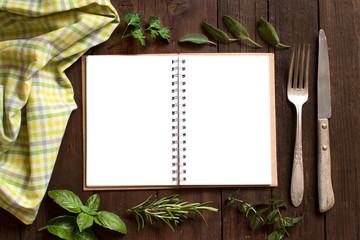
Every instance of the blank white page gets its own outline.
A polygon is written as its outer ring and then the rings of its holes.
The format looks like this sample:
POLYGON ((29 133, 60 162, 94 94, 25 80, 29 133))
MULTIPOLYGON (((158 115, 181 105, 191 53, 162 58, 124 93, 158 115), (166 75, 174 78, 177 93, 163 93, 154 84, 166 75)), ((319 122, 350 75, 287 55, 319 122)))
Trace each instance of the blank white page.
POLYGON ((172 72, 171 65, 175 55, 157 56, 143 55, 139 56, 117 56, 88 56, 86 60, 86 93, 87 101, 86 105, 87 133, 86 185, 90 187, 99 186, 133 186, 172 185, 172 180, 171 112, 171 76, 172 72))
POLYGON ((271 185, 271 179, 270 93, 270 57, 257 55, 235 56, 231 55, 219 56, 207 55, 203 56, 193 55, 181 55, 181 59, 186 59, 186 176, 186 180, 182 185, 271 185))

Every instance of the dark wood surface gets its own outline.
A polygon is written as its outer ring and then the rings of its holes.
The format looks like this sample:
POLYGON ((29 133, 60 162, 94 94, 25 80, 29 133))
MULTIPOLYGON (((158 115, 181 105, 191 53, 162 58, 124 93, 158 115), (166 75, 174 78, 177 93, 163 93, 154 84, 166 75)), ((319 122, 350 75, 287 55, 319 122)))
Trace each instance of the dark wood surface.
MULTIPOLYGON (((120 36, 124 27, 122 23, 108 42, 92 48, 87 54, 173 53, 182 52, 275 52, 275 57, 278 177, 279 184, 278 188, 241 188, 240 197, 254 202, 268 200, 271 196, 282 197, 290 206, 283 214, 287 216, 297 216, 304 215, 304 219, 297 225, 289 230, 292 239, 344 239, 348 240, 360 239, 360 222, 358 218, 360 211, 360 118, 360 2, 356 0, 323 0, 313 1, 291 0, 286 1, 244 0, 231 1, 219 0, 113 0, 112 3, 121 16, 124 12, 136 12, 142 14, 146 23, 150 15, 160 16, 162 25, 171 29, 171 40, 169 44, 165 41, 148 39, 146 48, 141 46, 134 40, 124 40, 117 46, 109 50, 105 47, 120 36), (286 97, 286 86, 291 50, 270 46, 261 40, 256 30, 260 17, 264 17, 272 23, 278 32, 281 42, 292 46, 296 43, 311 43, 310 84, 309 99, 303 108, 303 140, 305 179, 305 192, 302 204, 297 208, 291 207, 289 194, 293 149, 295 138, 295 109, 286 97), (319 28, 324 28, 328 39, 331 75, 332 116, 330 120, 330 130, 332 162, 332 179, 335 196, 335 205, 328 213, 320 214, 318 210, 317 183, 317 104, 316 95, 317 63, 317 37, 319 28), (247 41, 215 46, 204 45, 180 44, 176 41, 184 35, 192 33, 204 33, 200 23, 204 20, 226 31, 222 18, 226 14, 238 20, 246 27, 251 38, 262 44, 263 48, 255 48, 247 41)), ((250 230, 248 221, 233 207, 225 207, 225 200, 229 193, 234 193, 236 189, 210 189, 158 190, 136 191, 105 191, 97 192, 101 198, 100 209, 115 212, 124 220, 128 229, 127 235, 96 227, 93 228, 100 239, 264 239, 272 231, 271 227, 260 228, 254 232, 250 230), (146 199, 150 195, 161 197, 178 192, 183 199, 190 202, 214 201, 213 206, 219 208, 219 213, 203 213, 209 224, 208 228, 199 217, 182 224, 173 232, 167 227, 154 224, 138 232, 135 219, 125 210, 146 199)), ((59 189, 67 189, 77 193, 84 201, 95 192, 83 192, 82 187, 82 136, 81 65, 79 60, 65 72, 73 84, 78 109, 72 113, 62 144, 48 190, 59 189)), ((52 239, 59 239, 45 231, 39 232, 38 229, 46 224, 49 219, 67 213, 46 196, 41 205, 37 219, 32 225, 25 225, 4 210, 0 209, 0 240, 52 239)))

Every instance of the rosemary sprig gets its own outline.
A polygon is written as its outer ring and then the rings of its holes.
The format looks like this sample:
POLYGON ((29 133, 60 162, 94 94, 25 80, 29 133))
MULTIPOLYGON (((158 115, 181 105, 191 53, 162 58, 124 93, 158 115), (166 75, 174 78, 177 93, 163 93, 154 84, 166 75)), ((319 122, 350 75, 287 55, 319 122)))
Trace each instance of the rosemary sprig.
POLYGON ((193 213, 199 214, 207 226, 206 218, 201 214, 200 210, 205 210, 215 212, 219 209, 207 206, 205 206, 212 203, 212 201, 201 203, 189 203, 179 199, 178 194, 174 194, 160 199, 159 200, 155 199, 154 201, 150 202, 152 195, 143 202, 129 209, 128 211, 132 212, 137 222, 138 226, 138 230, 144 227, 146 223, 153 224, 153 219, 161 224, 162 222, 169 226, 175 232, 174 226, 176 226, 180 223, 189 218, 189 217, 194 218, 193 213))
POLYGON ((238 199, 239 190, 233 195, 229 195, 227 199, 229 201, 227 206, 232 204, 236 202, 238 203, 238 208, 240 212, 245 213, 245 218, 248 218, 251 211, 253 215, 250 221, 250 228, 254 231, 260 222, 263 225, 272 225, 277 222, 279 223, 280 227, 276 229, 268 236, 268 240, 278 240, 282 239, 285 235, 290 237, 290 235, 286 228, 293 226, 303 218, 303 216, 293 218, 287 217, 283 217, 281 213, 281 209, 284 208, 286 209, 287 207, 286 203, 280 197, 279 199, 273 198, 266 202, 261 202, 253 204, 249 203, 245 200, 238 199), (270 211, 266 216, 265 213, 269 211, 270 211), (271 212, 269 208, 273 208, 271 212))

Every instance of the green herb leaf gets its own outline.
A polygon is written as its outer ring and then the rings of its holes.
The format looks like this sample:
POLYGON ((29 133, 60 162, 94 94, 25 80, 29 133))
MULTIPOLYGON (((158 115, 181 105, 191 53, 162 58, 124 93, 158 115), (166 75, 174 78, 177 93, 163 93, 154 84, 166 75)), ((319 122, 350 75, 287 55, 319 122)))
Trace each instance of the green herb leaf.
POLYGON ((128 13, 124 13, 123 17, 124 23, 125 21, 128 25, 129 26, 133 26, 137 28, 140 28, 141 26, 142 16, 138 14, 134 13, 130 14, 128 13))
POLYGON ((85 205, 91 209, 91 210, 96 211, 98 210, 100 203, 100 198, 98 194, 94 194, 87 200, 85 205))
POLYGON ((239 38, 246 39, 249 37, 248 33, 246 30, 239 22, 227 15, 226 14, 223 18, 225 24, 231 33, 232 33, 237 37, 239 38))
POLYGON ((95 222, 100 225, 106 228, 125 234, 128 232, 124 223, 120 218, 120 217, 113 213, 105 211, 100 211, 99 213, 98 211, 98 216, 94 217, 95 222))
POLYGON ((85 230, 81 232, 77 229, 75 231, 72 236, 73 238, 71 239, 76 240, 98 240, 98 239, 94 233, 91 229, 88 228, 86 229, 85 230))
POLYGON ((246 213, 248 209, 248 204, 247 206, 246 202, 241 202, 238 207, 239 211, 243 213, 246 213))
POLYGON ((52 234, 57 236, 61 238, 62 239, 73 239, 72 236, 76 228, 76 218, 73 216, 63 215, 65 216, 59 216, 52 219, 48 221, 47 225, 39 229, 39 231, 46 229, 52 234))
POLYGON ((274 223, 277 219, 276 218, 276 214, 278 213, 278 209, 276 209, 274 210, 268 214, 267 218, 264 220, 263 224, 266 225, 270 225, 274 223))
POLYGON ((300 217, 293 218, 293 222, 294 224, 302 220, 303 216, 298 216, 300 217))
POLYGON ((160 18, 154 16, 150 16, 149 21, 149 28, 151 28, 160 29, 161 27, 160 22, 160 18))
POLYGON ((277 229, 268 236, 268 240, 281 240, 283 237, 285 233, 286 232, 282 229, 277 229))
POLYGON ((159 34, 157 30, 150 29, 150 34, 152 38, 156 39, 156 38, 159 34))
POLYGON ((131 33, 134 38, 139 40, 142 46, 145 46, 146 45, 145 40, 145 35, 143 33, 141 28, 137 28, 139 29, 136 29, 133 31, 131 33))
POLYGON ((92 216, 98 215, 98 213, 87 206, 81 206, 81 210, 82 212, 92 216))
POLYGON ((81 213, 77 216, 76 221, 77 225, 81 233, 84 229, 86 229, 92 226, 93 224, 93 217, 85 213, 81 213))
POLYGON ((70 212, 75 213, 80 213, 81 211, 81 206, 83 206, 83 205, 79 197, 72 192, 67 190, 53 190, 48 193, 49 196, 59 205, 70 212))
POLYGON ((261 38, 271 45, 278 45, 284 47, 289 47, 289 46, 282 44, 281 44, 278 36, 273 26, 267 21, 261 17, 260 22, 260 23, 258 26, 258 32, 261 38))
POLYGON ((168 40, 166 41, 170 42, 170 30, 166 27, 162 27, 164 28, 161 28, 158 32, 162 38, 168 40))
POLYGON ((179 39, 179 42, 191 42, 197 44, 204 44, 208 43, 211 44, 216 45, 216 43, 209 41, 209 39, 205 36, 201 34, 189 34, 179 39))
POLYGON ((260 215, 255 215, 250 222, 250 227, 252 230, 256 230, 255 229, 259 223, 261 219, 260 215))
POLYGON ((284 227, 290 227, 294 225, 293 219, 289 217, 283 217, 285 218, 281 218, 280 221, 280 225, 284 227))
POLYGON ((204 21, 202 23, 203 27, 207 30, 207 32, 217 40, 223 42, 229 41, 230 39, 230 37, 224 32, 216 28, 210 24, 204 21))

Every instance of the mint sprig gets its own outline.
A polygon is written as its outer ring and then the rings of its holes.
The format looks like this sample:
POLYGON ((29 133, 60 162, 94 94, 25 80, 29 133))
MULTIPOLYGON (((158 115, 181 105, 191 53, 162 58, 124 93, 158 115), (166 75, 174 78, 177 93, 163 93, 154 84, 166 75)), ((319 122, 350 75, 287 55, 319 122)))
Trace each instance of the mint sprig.
POLYGON ((123 18, 124 22, 127 24, 120 38, 107 47, 111 48, 114 46, 124 38, 132 37, 139 40, 142 46, 146 46, 146 37, 145 33, 146 31, 150 32, 150 36, 155 39, 159 36, 169 42, 170 40, 170 30, 166 27, 161 27, 160 18, 154 16, 150 16, 149 21, 149 25, 147 28, 143 28, 142 23, 142 16, 136 13, 124 13, 123 18), (128 31, 131 27, 130 34, 128 31))
POLYGON ((237 199, 240 191, 238 190, 234 195, 230 194, 227 199, 228 201, 227 207, 228 206, 236 202, 238 203, 238 209, 240 212, 245 214, 245 218, 251 218, 250 223, 250 229, 254 230, 261 224, 262 226, 267 225, 272 225, 276 223, 281 226, 268 235, 268 240, 278 240, 282 239, 285 235, 290 237, 290 235, 286 228, 294 226, 297 223, 302 220, 303 216, 295 217, 294 218, 281 216, 281 209, 286 209, 287 207, 286 203, 281 199, 272 198, 266 202, 254 203, 250 203, 246 200, 237 199))
POLYGON ((80 239, 85 240, 96 240, 98 239, 90 227, 95 223, 103 227, 125 234, 127 233, 127 229, 120 217, 113 213, 105 211, 98 211, 100 203, 100 199, 99 195, 95 194, 88 199, 84 205, 78 196, 72 192, 67 190, 56 190, 48 192, 48 195, 59 205, 71 213, 79 214, 76 216, 65 215, 56 217, 48 221, 47 225, 39 229, 39 231, 47 229, 52 234, 66 240, 76 240, 80 239))

